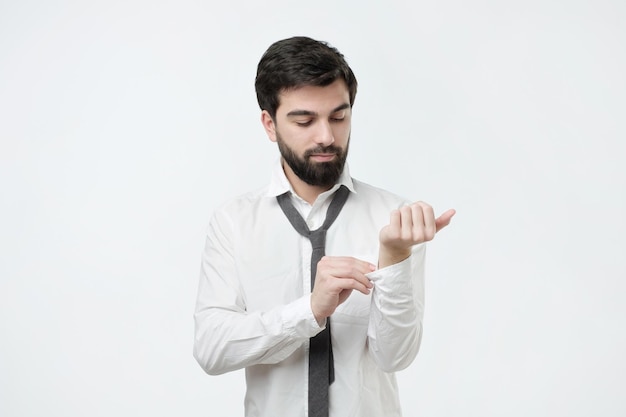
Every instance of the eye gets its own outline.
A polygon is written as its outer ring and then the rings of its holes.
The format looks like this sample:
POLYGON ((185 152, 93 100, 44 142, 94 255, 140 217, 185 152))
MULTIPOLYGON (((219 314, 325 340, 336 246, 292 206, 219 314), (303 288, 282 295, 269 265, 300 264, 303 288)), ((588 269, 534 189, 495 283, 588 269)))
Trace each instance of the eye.
POLYGON ((295 122, 298 126, 305 127, 310 126, 312 122, 312 120, 296 120, 295 122))
POLYGON ((334 122, 340 122, 344 120, 345 120, 346 115, 345 111, 342 111, 331 116, 330 120, 334 122))

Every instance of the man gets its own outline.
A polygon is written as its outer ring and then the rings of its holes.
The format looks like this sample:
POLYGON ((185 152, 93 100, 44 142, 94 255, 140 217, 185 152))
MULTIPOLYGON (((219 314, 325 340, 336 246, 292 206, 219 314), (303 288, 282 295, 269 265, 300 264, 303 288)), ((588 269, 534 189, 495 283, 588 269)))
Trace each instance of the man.
POLYGON ((209 375, 246 368, 247 391, 245 399, 245 416, 276 416, 392 417, 401 415, 394 372, 406 368, 415 358, 421 341, 424 291, 424 244, 451 221, 454 209, 435 219, 432 207, 421 202, 411 204, 390 193, 352 179, 345 164, 350 138, 352 108, 358 84, 343 55, 327 44, 304 37, 295 37, 272 44, 259 61, 255 86, 264 128, 270 140, 277 143, 281 156, 274 169, 269 186, 234 199, 215 212, 208 228, 195 315, 196 329, 194 356, 209 375), (319 244, 313 236, 318 229, 326 229, 319 244), (318 261, 320 250, 327 254, 318 261))

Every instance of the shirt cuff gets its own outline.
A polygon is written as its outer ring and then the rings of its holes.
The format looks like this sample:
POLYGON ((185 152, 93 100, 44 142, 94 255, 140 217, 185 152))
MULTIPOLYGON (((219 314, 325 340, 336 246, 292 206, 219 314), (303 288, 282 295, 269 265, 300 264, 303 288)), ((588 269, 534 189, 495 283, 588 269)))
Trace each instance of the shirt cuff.
POLYGON ((283 325, 291 332, 299 337, 310 338, 316 335, 326 327, 320 327, 311 309, 310 294, 308 294, 285 306, 282 312, 282 317, 283 325))
POLYGON ((399 277, 398 280, 392 280, 398 284, 403 285, 401 277, 410 277, 412 257, 414 255, 412 254, 404 260, 395 264, 382 268, 366 274, 365 275, 371 282, 375 283, 382 280, 387 280, 393 277, 399 277))

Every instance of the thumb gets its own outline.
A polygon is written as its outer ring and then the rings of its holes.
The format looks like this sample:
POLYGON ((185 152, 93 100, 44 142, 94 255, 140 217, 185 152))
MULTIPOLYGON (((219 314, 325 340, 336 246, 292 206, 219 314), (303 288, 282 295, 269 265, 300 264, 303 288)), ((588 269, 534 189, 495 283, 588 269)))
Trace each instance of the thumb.
POLYGON ((436 219, 435 220, 436 232, 438 232, 445 227, 448 226, 452 218, 456 213, 456 210, 452 209, 449 209, 436 219))

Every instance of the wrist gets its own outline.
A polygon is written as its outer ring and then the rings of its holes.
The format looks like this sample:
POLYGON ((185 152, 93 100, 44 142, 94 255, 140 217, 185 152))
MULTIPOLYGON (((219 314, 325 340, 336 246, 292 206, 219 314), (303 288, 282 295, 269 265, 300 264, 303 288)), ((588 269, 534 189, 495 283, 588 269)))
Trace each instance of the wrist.
POLYGON ((313 296, 311 295, 310 307, 313 315, 319 326, 320 327, 324 327, 326 322, 326 316, 319 312, 315 307, 313 299, 313 296))
POLYGON ((407 259, 411 254, 411 247, 405 248, 389 247, 381 244, 379 252, 379 256, 378 267, 382 268, 396 264, 401 262, 407 259))

